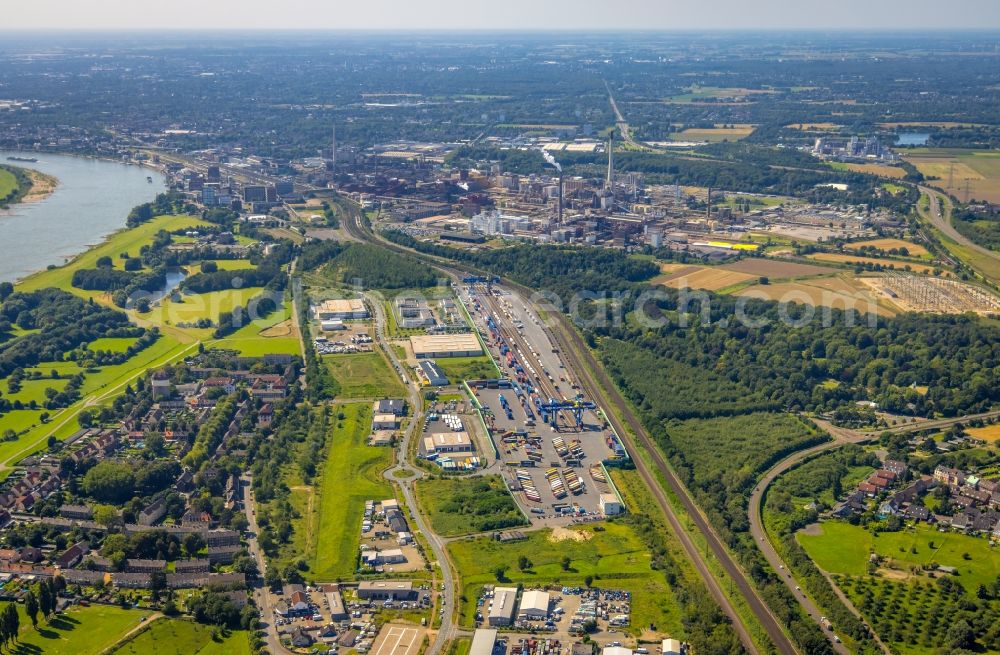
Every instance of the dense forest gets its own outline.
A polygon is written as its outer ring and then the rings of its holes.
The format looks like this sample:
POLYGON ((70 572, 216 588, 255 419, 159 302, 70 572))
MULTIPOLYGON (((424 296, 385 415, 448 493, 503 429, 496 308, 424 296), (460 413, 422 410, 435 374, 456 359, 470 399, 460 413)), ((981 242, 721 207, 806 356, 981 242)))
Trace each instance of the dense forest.
POLYGON ((967 208, 957 208, 953 213, 953 224, 959 232, 974 242, 992 250, 1000 250, 1000 213, 996 209, 992 212, 980 211, 967 208))
POLYGON ((353 285, 358 284, 368 289, 388 289, 429 288, 438 285, 439 276, 433 269, 411 257, 388 251, 377 246, 360 243, 313 242, 303 245, 300 262, 303 270, 315 270, 322 267, 326 275, 334 278, 337 283, 353 285))

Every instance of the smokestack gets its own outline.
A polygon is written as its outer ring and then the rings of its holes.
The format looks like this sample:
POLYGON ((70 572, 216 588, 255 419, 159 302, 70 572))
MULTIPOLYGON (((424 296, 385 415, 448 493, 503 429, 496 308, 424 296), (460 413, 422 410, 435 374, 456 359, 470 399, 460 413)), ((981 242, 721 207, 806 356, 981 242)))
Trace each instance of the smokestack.
POLYGON ((558 201, 559 204, 558 209, 558 221, 561 226, 563 223, 563 173, 560 167, 559 172, 559 178, 558 201))
POLYGON ((331 158, 331 162, 334 167, 336 166, 336 151, 337 147, 336 140, 336 128, 334 123, 332 130, 332 143, 331 158))
POLYGON ((707 194, 706 219, 710 220, 711 216, 711 205, 712 189, 709 185, 708 189, 707 194))

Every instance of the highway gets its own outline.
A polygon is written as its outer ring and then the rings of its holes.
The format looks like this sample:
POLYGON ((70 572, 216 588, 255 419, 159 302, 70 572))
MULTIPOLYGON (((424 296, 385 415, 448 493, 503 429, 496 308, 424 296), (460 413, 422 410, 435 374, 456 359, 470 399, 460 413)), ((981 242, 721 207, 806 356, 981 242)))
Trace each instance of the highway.
MULTIPOLYGON (((943 212, 941 198, 938 191, 918 185, 919 190, 930 198, 929 211, 920 213, 930 221, 932 225, 950 239, 961 245, 974 250, 978 253, 1000 261, 1000 253, 988 249, 972 241, 960 233, 952 224, 950 219, 951 211, 951 204, 949 200, 945 201, 946 206, 943 212)), ((917 203, 918 209, 921 203, 917 203)))
MULTIPOLYGON (((628 404, 563 314, 550 314, 556 325, 546 330, 551 342, 557 345, 570 369, 575 373, 585 395, 602 406, 621 410, 628 428, 613 410, 605 414, 629 451, 639 472, 710 592, 730 619, 746 650, 755 654, 759 651, 741 617, 713 574, 706 558, 689 534, 687 529, 676 513, 657 477, 661 476, 680 501, 693 524, 704 536, 709 547, 780 653, 791 655, 798 651, 762 598, 758 595, 742 568, 738 565, 667 462, 639 420, 627 410, 628 404), (639 452, 636 439, 641 443, 656 469, 655 474, 639 452)), ((356 239, 375 241, 384 247, 424 259, 453 278, 460 276, 462 271, 451 263, 446 263, 377 238, 361 224, 360 211, 343 223, 356 239)), ((507 281, 506 287, 516 292, 525 303, 531 296, 532 290, 507 281)))

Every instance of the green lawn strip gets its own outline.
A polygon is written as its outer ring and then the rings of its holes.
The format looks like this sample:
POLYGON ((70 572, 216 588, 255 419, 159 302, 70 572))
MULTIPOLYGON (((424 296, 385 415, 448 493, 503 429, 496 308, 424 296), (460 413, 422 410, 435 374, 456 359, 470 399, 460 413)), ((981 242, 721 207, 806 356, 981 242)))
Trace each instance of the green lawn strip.
POLYGON ((152 308, 149 312, 141 317, 157 325, 176 326, 180 324, 192 324, 204 318, 217 323, 221 313, 233 311, 237 307, 246 307, 249 301, 263 291, 262 287, 237 288, 196 294, 182 294, 178 300, 166 299, 158 306, 152 308))
POLYGON ((7 392, 6 388, 3 389, 4 397, 12 403, 19 400, 25 405, 34 400, 39 406, 43 405, 47 400, 45 392, 47 388, 51 388, 61 392, 70 380, 67 378, 54 379, 50 377, 44 377, 37 379, 26 379, 21 382, 21 389, 16 393, 12 394, 7 392))
POLYGON ((23 609, 23 605, 17 605, 20 615, 20 632, 18 636, 18 643, 13 652, 26 654, 37 653, 47 655, 97 655, 111 648, 128 632, 139 625, 142 618, 150 615, 150 611, 136 610, 125 610, 115 606, 95 605, 88 607, 73 607, 49 621, 39 620, 38 629, 33 628, 23 609))
POLYGON ((382 476, 382 472, 392 464, 392 449, 371 447, 365 444, 371 428, 371 406, 367 403, 337 405, 335 412, 343 412, 343 420, 334 416, 334 431, 328 438, 326 458, 310 491, 303 487, 295 474, 290 474, 286 482, 293 490, 288 500, 301 516, 293 521, 293 541, 290 547, 282 549, 278 564, 283 566, 302 558, 309 564, 308 579, 326 581, 353 576, 356 569, 359 537, 366 499, 380 501, 393 496, 392 486, 382 476), (308 503, 310 495, 314 495, 311 512, 308 503))
POLYGON ((123 353, 138 340, 133 337, 123 337, 121 338, 103 338, 95 340, 87 345, 88 349, 95 352, 100 351, 106 351, 118 353, 123 353))
POLYGON ((932 527, 923 524, 897 532, 881 532, 875 535, 862 527, 839 521, 828 521, 821 524, 821 533, 816 535, 799 532, 796 536, 798 540, 818 566, 829 573, 858 576, 865 575, 869 554, 873 551, 884 558, 888 567, 908 571, 912 566, 920 567, 932 564, 955 567, 959 572, 955 579, 973 595, 980 584, 991 585, 1000 573, 1000 559, 991 548, 988 540, 954 532, 939 532, 932 527))
POLYGON ((347 354, 324 356, 323 359, 334 377, 341 386, 339 397, 347 399, 356 398, 401 397, 406 393, 399 378, 391 368, 380 351, 368 353, 347 354))
POLYGON ((64 266, 39 272, 30 276, 16 286, 19 291, 32 291, 50 287, 59 288, 83 297, 94 297, 102 292, 88 292, 73 288, 71 282, 75 270, 95 268, 98 258, 105 256, 111 257, 117 269, 122 267, 121 253, 127 253, 133 257, 138 256, 140 247, 152 242, 154 235, 161 230, 171 231, 198 227, 208 225, 198 217, 183 215, 179 216, 160 216, 131 229, 123 229, 111 235, 101 244, 82 253, 64 266))
POLYGON ((236 350, 243 356, 254 357, 270 354, 286 354, 297 355, 302 354, 298 335, 294 331, 286 336, 267 336, 261 333, 291 319, 291 300, 289 296, 282 307, 265 318, 253 321, 223 339, 207 341, 206 347, 223 349, 236 350))
POLYGON ((6 198, 20 186, 16 176, 9 170, 4 167, 0 167, 0 200, 6 198))
POLYGON ((451 536, 526 525, 526 519, 498 474, 471 478, 431 478, 418 481, 415 485, 418 500, 428 515, 435 532, 443 536, 451 536))

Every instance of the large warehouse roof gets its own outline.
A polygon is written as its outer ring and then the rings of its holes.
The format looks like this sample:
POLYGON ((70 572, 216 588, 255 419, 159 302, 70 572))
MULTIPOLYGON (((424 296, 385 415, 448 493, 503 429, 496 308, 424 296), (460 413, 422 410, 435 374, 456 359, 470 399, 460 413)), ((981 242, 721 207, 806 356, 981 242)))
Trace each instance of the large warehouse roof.
POLYGON ((437 357, 453 355, 458 356, 482 353, 482 348, 476 335, 469 333, 463 334, 418 335, 409 337, 416 357, 437 357))
POLYGON ((483 628, 475 630, 470 650, 468 655, 491 655, 496 643, 497 633, 497 629, 488 629, 483 628))

